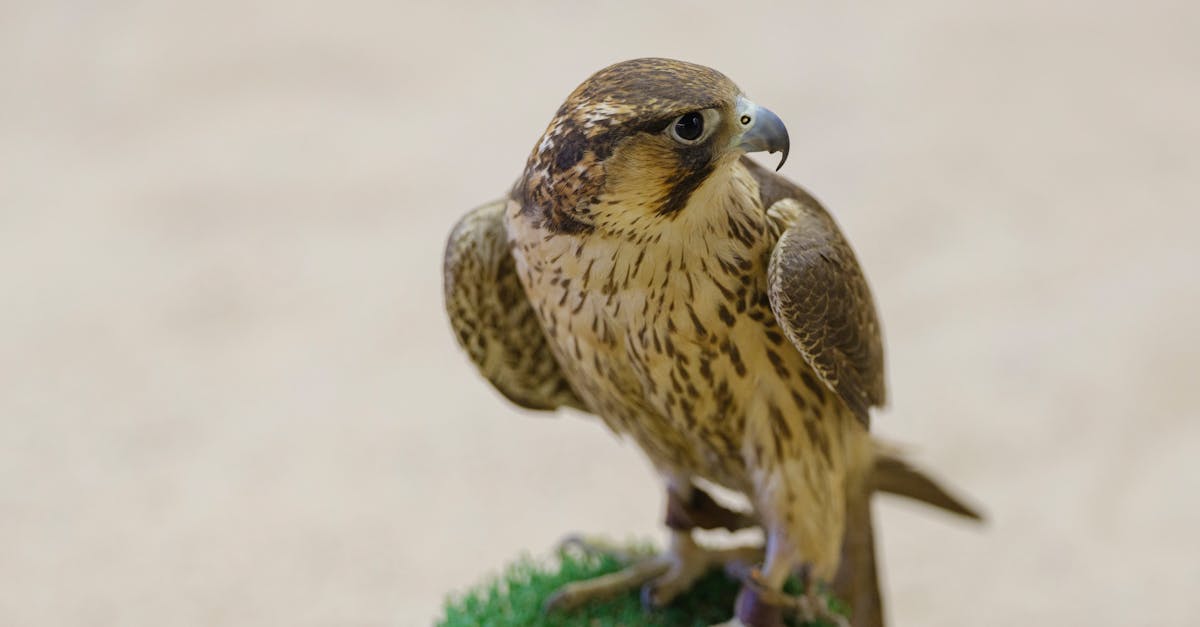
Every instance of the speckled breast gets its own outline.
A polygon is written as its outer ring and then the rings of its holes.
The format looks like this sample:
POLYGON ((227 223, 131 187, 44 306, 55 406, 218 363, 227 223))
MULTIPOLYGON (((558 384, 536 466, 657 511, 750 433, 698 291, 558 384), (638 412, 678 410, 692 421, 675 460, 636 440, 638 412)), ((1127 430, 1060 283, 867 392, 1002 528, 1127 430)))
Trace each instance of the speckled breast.
POLYGON ((784 414, 808 409, 820 399, 805 397, 799 377, 809 369, 776 325, 767 297, 766 266, 772 241, 764 224, 750 226, 758 231, 744 241, 698 229, 694 238, 660 238, 657 242, 637 244, 595 233, 581 235, 546 231, 511 202, 506 219, 518 273, 563 369, 580 397, 615 431, 631 436, 662 471, 698 475, 740 491, 750 487, 747 467, 775 452, 761 450, 772 438, 747 438, 747 420, 776 421, 774 428, 790 429, 784 414))

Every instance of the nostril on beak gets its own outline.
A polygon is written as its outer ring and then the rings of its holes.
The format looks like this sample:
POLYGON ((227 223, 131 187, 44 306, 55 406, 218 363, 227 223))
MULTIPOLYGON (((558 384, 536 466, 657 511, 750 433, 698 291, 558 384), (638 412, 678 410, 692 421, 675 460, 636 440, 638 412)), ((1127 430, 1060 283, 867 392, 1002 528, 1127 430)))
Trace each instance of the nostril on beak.
POLYGON ((743 126, 748 126, 752 121, 751 116, 745 114, 741 116, 740 121, 743 126))

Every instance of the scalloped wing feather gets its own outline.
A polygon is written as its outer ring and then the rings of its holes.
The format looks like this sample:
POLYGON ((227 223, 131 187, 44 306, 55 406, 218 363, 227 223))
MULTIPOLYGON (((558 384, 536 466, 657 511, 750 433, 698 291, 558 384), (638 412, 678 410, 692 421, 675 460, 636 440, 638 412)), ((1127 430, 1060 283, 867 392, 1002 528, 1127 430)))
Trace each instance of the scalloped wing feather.
POLYGON ((768 270, 769 296, 775 317, 789 338, 823 382, 842 399, 864 425, 869 425, 869 409, 886 403, 882 333, 869 287, 853 251, 833 219, 810 195, 781 177, 752 163, 751 169, 760 184, 760 193, 778 239, 772 254, 768 270))
POLYGON ((457 340, 481 372, 498 391, 515 404, 533 410, 552 410, 564 406, 584 408, 562 372, 516 273, 514 261, 510 254, 503 218, 507 200, 498 200, 471 211, 457 223, 448 240, 444 260, 445 307, 457 340))

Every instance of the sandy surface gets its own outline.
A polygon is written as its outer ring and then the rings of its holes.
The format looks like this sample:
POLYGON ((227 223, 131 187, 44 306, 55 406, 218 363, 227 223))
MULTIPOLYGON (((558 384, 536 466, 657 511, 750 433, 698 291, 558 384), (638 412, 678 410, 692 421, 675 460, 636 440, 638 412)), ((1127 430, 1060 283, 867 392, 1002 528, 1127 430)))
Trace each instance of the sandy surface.
POLYGON ((568 530, 657 537, 661 493, 637 452, 581 417, 535 418, 510 408, 477 377, 452 340, 441 312, 440 261, 443 238, 458 215, 504 191, 561 99, 590 72, 613 61, 656 53, 717 66, 787 122, 794 145, 785 174, 807 185, 837 214, 867 269, 886 325, 893 404, 875 423, 986 506, 993 520, 981 531, 890 501, 878 508, 891 615, 900 625, 1195 625, 1200 607, 1200 414, 1194 399, 1200 379, 1200 80, 1200 6, 1193 2, 815 2, 764 4, 489 3, 456 9, 393 2, 305 5, 289 2, 93 3, 16 0, 0 9, 0 625, 425 625, 436 615, 443 594, 471 583, 523 550, 543 551, 568 530))

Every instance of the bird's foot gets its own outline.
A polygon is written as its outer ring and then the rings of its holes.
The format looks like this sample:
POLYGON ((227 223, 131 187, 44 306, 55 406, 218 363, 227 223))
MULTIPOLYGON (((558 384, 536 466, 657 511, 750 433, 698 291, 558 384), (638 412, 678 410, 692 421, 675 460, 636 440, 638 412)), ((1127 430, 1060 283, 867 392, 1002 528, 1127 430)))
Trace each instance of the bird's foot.
POLYGON ((850 627, 849 621, 843 616, 833 611, 828 604, 828 599, 818 593, 815 585, 809 584, 805 593, 801 595, 790 595, 778 590, 771 589, 763 583, 757 571, 751 571, 743 579, 743 586, 735 605, 735 620, 730 624, 740 624, 746 627, 783 627, 785 616, 793 616, 805 623, 813 623, 819 621, 839 627, 850 627))
POLYGON ((702 576, 713 568, 733 563, 754 563, 762 559, 761 547, 740 547, 725 549, 709 549, 696 544, 688 533, 676 533, 670 548, 663 553, 647 557, 640 557, 604 544, 575 537, 564 541, 563 548, 573 547, 588 553, 600 553, 615 554, 618 558, 632 563, 623 570, 588 580, 566 584, 553 593, 545 604, 546 611, 567 611, 588 602, 618 595, 641 586, 641 601, 648 610, 663 607, 687 590, 702 576))
POLYGON ((705 547, 695 542, 690 533, 678 532, 673 535, 671 548, 663 555, 669 559, 670 567, 665 573, 644 585, 642 589, 642 605, 648 609, 663 608, 692 587, 695 582, 712 569, 737 564, 756 563, 762 559, 763 548, 755 546, 744 546, 721 549, 713 549, 705 547))
POLYGON ((810 586, 807 592, 798 598, 799 610, 799 615, 803 621, 810 623, 820 621, 840 627, 851 627, 849 620, 844 616, 836 612, 830 607, 828 597, 818 594, 816 586, 810 586))

